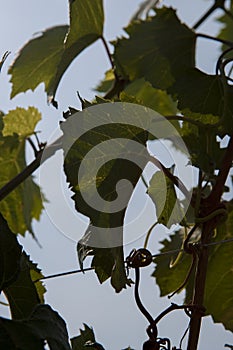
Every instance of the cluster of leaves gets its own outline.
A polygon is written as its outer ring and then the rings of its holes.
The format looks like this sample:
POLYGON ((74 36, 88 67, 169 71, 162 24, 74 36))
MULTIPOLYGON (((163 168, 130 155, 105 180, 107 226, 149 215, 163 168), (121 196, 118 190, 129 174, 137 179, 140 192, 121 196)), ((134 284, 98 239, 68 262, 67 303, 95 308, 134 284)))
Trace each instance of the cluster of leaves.
MULTIPOLYGON (((203 173, 201 187, 207 184, 211 187, 216 182, 216 172, 220 167, 225 150, 217 139, 233 135, 233 89, 224 74, 222 59, 218 63, 218 74, 208 74, 195 67, 196 41, 200 35, 179 20, 174 9, 164 7, 159 9, 152 9, 151 15, 144 20, 138 18, 125 28, 126 36, 118 39, 113 43, 113 54, 107 53, 111 62, 111 69, 106 72, 105 78, 96 89, 101 95, 91 102, 82 100, 83 108, 108 102, 125 102, 144 106, 158 112, 171 121, 185 142, 193 165, 203 173)), ((43 196, 31 176, 0 202, 1 221, 0 226, 0 285, 8 300, 13 320, 0 319, 1 345, 6 348, 43 349, 45 340, 51 349, 59 348, 70 349, 65 323, 59 315, 43 302, 44 288, 40 282, 33 283, 42 276, 40 271, 24 252, 14 236, 28 231, 34 234, 31 226, 33 218, 39 220, 43 205, 43 196), (22 337, 23 332, 28 336, 22 337)), ((29 89, 33 90, 43 82, 48 99, 56 107, 55 95, 62 76, 73 60, 86 48, 99 38, 106 45, 103 35, 104 13, 102 0, 70 0, 70 25, 57 26, 46 30, 25 45, 10 68, 12 87, 11 98, 29 89)), ((136 117, 141 127, 109 123, 86 132, 74 143, 65 157, 64 168, 68 183, 72 190, 76 210, 89 217, 91 223, 82 241, 78 243, 78 253, 81 265, 88 254, 93 255, 92 264, 101 283, 109 278, 117 293, 131 283, 125 272, 123 247, 89 249, 89 242, 96 233, 93 227, 123 227, 126 208, 116 214, 108 214, 107 210, 97 211, 85 203, 81 194, 81 187, 90 193, 93 179, 89 177, 88 167, 81 185, 77 176, 82 160, 91 149, 102 142, 115 138, 136 141, 146 148, 147 142, 152 136, 142 128, 146 121, 145 114, 139 113, 136 117)), ((25 142, 34 132, 35 127, 41 116, 35 107, 26 109, 18 108, 0 116, 0 145, 2 150, 0 158, 1 169, 0 180, 1 188, 26 167, 25 154, 25 142)), ((231 246, 218 246, 211 248, 205 298, 205 305, 215 321, 223 323, 226 329, 233 330, 232 318, 233 308, 231 293, 233 288, 231 246)), ((145 154, 140 167, 124 159, 112 159, 99 171, 97 185, 101 197, 110 202, 116 198, 115 184, 121 179, 129 179, 134 189, 148 160, 145 154)), ((182 203, 177 206, 173 220, 169 221, 177 197, 174 182, 168 179, 166 185, 168 190, 164 208, 160 208, 163 169, 152 176, 147 192, 156 207, 158 222, 170 228, 172 224, 180 223, 184 228, 195 223, 195 217, 182 219, 182 203)), ((185 278, 190 263, 188 256, 184 255, 170 268, 170 257, 164 256, 155 260, 156 267, 154 274, 163 296, 175 291, 185 278)), ((229 212, 226 220, 218 226, 215 241, 232 237, 232 202, 225 206, 229 212)), ((85 325, 85 331, 71 341, 73 349, 82 349, 87 340, 95 344, 94 333, 85 325)), ((179 230, 162 242, 162 252, 179 248, 183 245, 179 230)), ((225 26, 220 35, 221 39, 232 40, 232 20, 225 16, 221 18, 225 26)), ((61 126, 65 140, 70 139, 70 128, 65 128, 74 110, 70 110, 61 126)), ((186 287, 186 301, 191 299, 192 282, 186 287)), ((123 229, 119 229, 118 241, 123 243, 123 229)), ((195 209, 197 196, 193 196, 191 203, 195 209)), ((128 204, 132 192, 127 197, 128 204)))

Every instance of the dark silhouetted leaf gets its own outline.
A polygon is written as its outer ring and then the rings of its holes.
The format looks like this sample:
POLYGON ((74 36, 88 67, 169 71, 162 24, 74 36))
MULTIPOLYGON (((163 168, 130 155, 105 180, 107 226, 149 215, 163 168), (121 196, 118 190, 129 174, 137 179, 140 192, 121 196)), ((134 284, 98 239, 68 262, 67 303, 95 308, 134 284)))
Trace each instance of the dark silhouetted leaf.
MULTIPOLYGON (((206 313, 211 315, 215 322, 221 322, 227 330, 233 331, 233 301, 232 297, 233 283, 233 266, 232 243, 223 243, 210 247, 207 277, 206 283, 204 304, 206 308, 206 313)), ((228 213, 227 221, 219 225, 217 229, 217 234, 214 241, 219 241, 233 238, 233 202, 227 203, 228 213)))
POLYGON ((20 246, 14 233, 11 232, 8 226, 6 221, 0 213, 0 292, 5 288, 14 282, 17 278, 20 271, 20 263, 21 253, 22 247, 20 246))
POLYGON ((90 347, 85 346, 86 342, 95 343, 95 336, 92 328, 91 328, 85 324, 84 325, 84 330, 80 329, 80 335, 71 339, 72 349, 73 350, 86 350, 91 349, 89 350, 94 350, 95 348, 90 346, 90 347))
POLYGON ((68 335, 65 323, 58 313, 53 310, 49 305, 38 305, 29 318, 22 320, 11 320, 0 317, 0 347, 3 349, 15 349, 27 350, 31 349, 38 350, 44 350, 45 340, 47 342, 51 350, 71 350, 68 340, 68 335))
POLYGON ((128 26, 125 30, 129 37, 120 39, 115 43, 115 51, 114 55, 119 75, 126 77, 132 80, 143 77, 152 84, 155 88, 166 89, 174 83, 175 79, 181 75, 189 68, 194 67, 195 61, 195 33, 179 21, 174 10, 170 8, 156 9, 156 16, 150 17, 145 21, 140 21, 134 22, 128 26))
POLYGON ((24 252, 21 257, 20 266, 20 272, 16 281, 3 290, 8 300, 10 307, 12 318, 17 319, 23 319, 29 317, 37 304, 43 303, 44 299, 43 297, 46 290, 43 286, 42 282, 33 283, 33 281, 41 277, 42 277, 41 273, 36 264, 32 263, 27 255, 24 252))

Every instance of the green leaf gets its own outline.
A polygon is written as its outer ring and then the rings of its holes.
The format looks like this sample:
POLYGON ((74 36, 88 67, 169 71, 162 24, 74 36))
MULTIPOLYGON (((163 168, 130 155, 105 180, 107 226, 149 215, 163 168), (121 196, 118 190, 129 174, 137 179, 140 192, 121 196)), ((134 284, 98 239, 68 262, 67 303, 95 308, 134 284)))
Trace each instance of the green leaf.
MULTIPOLYGON (((14 233, 19 233, 24 235, 27 230, 33 234, 33 232, 31 224, 33 219, 39 220, 43 208, 42 199, 42 195, 38 186, 34 182, 32 177, 28 177, 24 182, 8 195, 5 199, 0 202, 0 211, 7 221, 10 228, 14 233)), ((0 158, 1 171, 0 176, 0 188, 5 185, 26 167, 25 156, 25 141, 20 142, 17 135, 13 136, 7 136, 0 140, 1 153, 0 158)))
POLYGON ((110 69, 105 73, 105 77, 94 90, 100 92, 106 93, 108 91, 113 87, 115 79, 114 73, 112 69, 110 69))
POLYGON ((75 350, 88 350, 88 349, 92 350, 96 349, 93 347, 86 346, 84 345, 88 342, 95 343, 95 336, 92 328, 91 328, 85 324, 84 325, 84 330, 80 329, 80 335, 71 339, 72 349, 75 350))
POLYGON ((84 237, 79 243, 78 249, 81 262, 86 257, 85 247, 83 255, 80 246, 85 245, 88 251, 94 248, 95 260, 94 266, 101 282, 111 276, 111 281, 117 292, 130 283, 126 276, 122 249, 123 235, 123 222, 126 208, 132 194, 132 190, 136 185, 143 170, 148 160, 148 154, 146 149, 147 133, 145 129, 147 114, 143 107, 136 113, 135 106, 122 104, 111 105, 107 103, 88 108, 82 112, 69 118, 66 122, 61 124, 64 135, 63 144, 65 155, 64 170, 71 188, 74 193, 73 198, 76 210, 90 218, 91 222, 84 237), (116 184, 123 179, 130 181, 132 188, 126 187, 124 182, 116 192, 116 184), (117 191, 120 193, 120 209, 115 209, 115 201, 118 197, 117 191), (93 119, 100 125, 95 127, 92 123, 93 119), (116 118, 122 118, 122 123, 116 122, 116 118), (106 261, 101 248, 105 248, 106 261), (81 134, 77 137, 77 130, 81 130, 81 134), (132 121, 132 125, 128 124, 127 120, 132 121), (99 195, 102 199, 99 206, 99 195), (140 151, 136 151, 136 144, 140 151))
POLYGON ((5 288, 14 282, 17 278, 20 271, 20 265, 21 251, 22 249, 17 240, 16 236, 10 230, 8 226, 6 221, 0 213, 0 293, 5 288))
POLYGON ((133 80, 143 77, 152 84, 154 88, 166 89, 174 83, 174 80, 184 73, 189 67, 194 67, 195 61, 195 35, 193 31, 189 29, 186 25, 181 23, 176 15, 175 11, 171 8, 163 8, 161 9, 156 9, 156 16, 150 17, 145 21, 136 21, 129 25, 125 30, 129 37, 120 39, 115 44, 115 50, 114 57, 119 75, 133 80))
POLYGON ((150 181, 149 186, 147 191, 149 195, 154 203, 156 208, 156 214, 158 223, 162 224, 170 228, 174 224, 181 223, 184 216, 182 208, 178 199, 176 195, 175 188, 173 182, 164 175, 162 171, 157 171, 152 177, 150 181))
MULTIPOLYGON (((233 301, 232 297, 233 283, 233 266, 232 243, 223 243, 210 247, 207 278, 206 283, 204 305, 206 308, 206 313, 212 315, 214 322, 221 322, 227 330, 233 331, 233 301)), ((227 203, 228 213, 227 221, 219 225, 217 229, 217 234, 214 241, 219 241, 233 238, 233 203, 231 202, 227 203)))
POLYGON ((47 341, 48 345, 51 350, 70 350, 71 348, 68 341, 68 335, 65 322, 58 313, 53 310, 49 305, 38 305, 29 318, 25 320, 11 320, 1 317, 0 318, 0 332, 1 336, 0 341, 0 347, 6 349, 14 350, 19 349, 26 350, 30 349, 39 350, 44 350, 44 341, 47 341))
POLYGON ((165 91, 158 89, 153 88, 151 84, 143 78, 136 80, 132 83, 128 85, 120 95, 120 100, 124 102, 131 102, 129 98, 134 98, 137 103, 148 107, 156 111, 162 115, 173 115, 177 113, 176 103, 172 99, 165 91))
POLYGON ((233 112, 233 87, 229 85, 223 86, 223 82, 221 76, 207 74, 195 68, 196 69, 189 69, 177 80, 169 91, 174 94, 175 94, 178 100, 178 106, 179 110, 184 111, 190 110, 192 112, 203 114, 202 121, 205 119, 209 120, 209 115, 215 116, 215 121, 217 118, 218 124, 215 129, 218 134, 223 136, 229 134, 233 131, 233 120, 232 116, 233 112))
MULTIPOLYGON (((227 40, 233 42, 233 22, 231 17, 225 13, 225 14, 217 18, 217 20, 221 23, 221 27, 222 27, 219 33, 218 37, 221 39, 227 40)), ((233 4, 231 0, 230 2, 230 8, 227 10, 230 11, 232 14, 233 12, 233 4)), ((230 47, 223 44, 221 47, 223 53, 226 49, 227 49, 230 47)), ((231 58, 231 52, 227 54, 226 55, 225 57, 231 58)))
POLYGON ((27 110, 23 108, 18 107, 14 110, 11 110, 5 115, 3 119, 4 124, 3 133, 2 131, 3 136, 9 136, 14 134, 14 133, 18 135, 20 139, 22 138, 24 139, 29 136, 33 134, 35 129, 36 124, 41 120, 41 114, 36 107, 28 107, 28 109, 27 110))
MULTIPOLYGON (((25 151, 25 138, 34 132, 34 128, 36 124, 40 119, 40 113, 33 107, 30 106, 28 110, 17 108, 3 117, 0 117, 3 121, 3 126, 2 135, 8 135, 3 137, 0 133, 0 148, 1 146, 0 163, 1 168, 0 177, 0 187, 4 186, 23 170, 26 168, 25 151)), ((44 199, 39 187, 33 180, 33 176, 30 176, 4 199, 0 203, 0 211, 7 221, 12 232, 24 235, 27 230, 33 234, 32 225, 32 220, 34 219, 39 220, 43 207, 42 199, 44 199)))
POLYGON ((43 286, 42 282, 35 283, 32 281, 42 277, 41 273, 36 264, 32 263, 27 255, 24 252, 21 257, 20 264, 20 272, 16 281, 3 290, 8 300, 10 307, 12 318, 17 319, 23 319, 29 317, 33 310, 36 306, 44 301, 43 296, 46 290, 43 286))
POLYGON ((55 74, 63 53, 64 51, 64 45, 63 43, 68 30, 68 25, 63 25, 47 29, 41 33, 41 35, 29 41, 21 50, 9 70, 9 74, 13 75, 11 76, 12 87, 11 98, 22 92, 26 91, 29 89, 34 90, 39 84, 43 82, 45 86, 45 90, 49 95, 55 89, 55 74))
POLYGON ((20 52, 18 56, 9 71, 12 76, 11 80, 13 87, 11 97, 13 97, 19 93, 24 92, 30 89, 34 90, 41 82, 44 82, 49 101, 52 101, 55 106, 58 104, 53 100, 60 81, 66 70, 74 59, 87 47, 101 37, 103 29, 104 16, 103 9, 102 0, 77 0, 75 1, 70 1, 70 27, 64 25, 51 28, 44 31, 40 37, 32 40, 27 43, 20 52))
MULTIPOLYGON (((154 272, 153 272, 152 276, 156 278, 156 282, 160 289, 160 295, 163 296, 167 295, 175 291, 181 286, 185 279, 189 270, 189 267, 192 261, 191 256, 182 252, 181 254, 177 253, 167 254, 162 255, 155 258, 156 267, 154 272), (174 260, 176 262, 174 265, 174 260)), ((159 251, 162 253, 175 250, 180 250, 182 246, 183 240, 183 236, 180 231, 176 231, 175 234, 169 236, 169 240, 167 239, 160 242, 164 247, 159 251)))
MULTIPOLYGON (((202 169, 205 173, 207 175, 212 179, 214 178, 215 169, 216 171, 221 165, 222 158, 226 148, 221 148, 221 142, 217 141, 215 129, 211 128, 205 128, 205 126, 199 126, 191 124, 188 122, 184 121, 181 128, 180 133, 189 151, 191 158, 192 165, 202 169), (198 142, 195 141, 198 139, 198 142)), ((215 120, 210 115, 206 115, 206 121, 207 120, 215 120)), ((198 114, 195 114, 195 119, 193 120, 199 120, 196 118, 198 114)), ((205 117, 205 115, 201 115, 201 119, 205 117)), ((191 113, 192 119, 194 114, 191 113)))

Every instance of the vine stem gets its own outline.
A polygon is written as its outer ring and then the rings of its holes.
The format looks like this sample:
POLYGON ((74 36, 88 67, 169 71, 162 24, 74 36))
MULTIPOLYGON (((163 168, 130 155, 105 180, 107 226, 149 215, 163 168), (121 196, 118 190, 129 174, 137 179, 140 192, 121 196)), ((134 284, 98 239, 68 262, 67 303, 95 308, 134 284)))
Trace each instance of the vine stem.
MULTIPOLYGON (((194 310, 191 317, 190 323, 190 327, 188 345, 187 350, 196 350, 198 345, 199 336, 203 313, 201 309, 203 305, 204 299, 205 286, 208 266, 208 245, 211 235, 217 224, 216 217, 214 217, 209 220, 203 223, 201 237, 201 245, 198 257, 197 269, 196 270, 194 291, 193 300, 193 304, 200 306, 194 310)), ((210 212, 216 209, 220 204, 222 194, 224 190, 224 185, 227 179, 230 170, 232 165, 233 157, 233 134, 230 139, 221 164, 220 170, 217 176, 215 185, 214 185, 210 194, 203 202, 201 207, 202 211, 208 210, 210 212)), ((201 216, 205 216, 205 213, 201 213, 200 212, 201 216)))
POLYGON ((46 147, 46 148, 39 151, 38 152, 35 159, 24 169, 4 186, 0 189, 0 201, 4 199, 7 195, 15 189, 31 175, 38 168, 48 159, 53 155, 55 154, 57 150, 61 149, 61 141, 62 137, 60 137, 50 145, 46 147))

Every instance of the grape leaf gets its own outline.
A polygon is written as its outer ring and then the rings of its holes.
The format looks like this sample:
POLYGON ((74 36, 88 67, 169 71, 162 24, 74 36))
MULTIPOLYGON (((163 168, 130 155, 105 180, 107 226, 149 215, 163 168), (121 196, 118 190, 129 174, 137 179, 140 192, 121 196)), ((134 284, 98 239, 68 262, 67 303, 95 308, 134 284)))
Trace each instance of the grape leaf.
POLYGON ((149 186, 147 191, 149 195, 154 203, 156 208, 156 214, 158 223, 162 224, 169 228, 174 224, 181 223, 184 216, 184 213, 180 203, 176 195, 176 194, 173 182, 164 175, 162 171, 157 171, 152 177, 150 181, 149 186))
MULTIPOLYGON (((178 288, 179 288, 184 281, 186 277, 192 260, 190 255, 183 253, 179 254, 177 251, 176 253, 166 255, 162 255, 155 258, 156 267, 154 272, 153 272, 152 276, 156 278, 156 282, 160 289, 160 295, 163 296, 167 295, 173 292, 178 288), (175 265, 173 263, 176 261, 175 265)), ((169 236, 169 241, 167 238, 160 243, 164 246, 159 252, 164 253, 168 251, 179 250, 181 249, 183 240, 183 236, 180 231, 176 231, 175 234, 169 236)))
POLYGON ((164 8, 160 9, 156 9, 156 16, 147 18, 147 20, 134 22, 128 26, 125 30, 129 37, 118 39, 115 44, 115 50, 114 57, 116 64, 118 74, 131 80, 143 77, 152 84, 155 88, 166 89, 174 83, 175 79, 182 75, 188 68, 194 67, 195 61, 195 33, 185 25, 180 22, 173 8, 164 8))
MULTIPOLYGON (((190 159, 193 165, 200 168, 209 176, 213 178, 215 171, 220 167, 225 150, 225 148, 221 148, 221 144, 216 138, 216 131, 212 128, 206 128, 203 126, 199 126, 191 124, 188 122, 184 121, 180 133, 183 140, 188 148, 191 159, 190 159), (198 139, 198 142, 195 141, 198 139)), ((206 115, 206 118, 208 121, 208 115, 206 115)), ((213 120, 210 116, 209 120, 213 120)), ((205 115, 202 115, 204 119, 205 115)), ((193 116, 193 113, 190 114, 193 116)))
MULTIPOLYGON (((64 133, 63 146, 67 152, 65 156, 64 169, 69 183, 74 194, 72 198, 75 202, 76 210, 89 217, 91 221, 86 233, 78 246, 78 251, 82 251, 80 246, 85 245, 88 251, 93 248, 96 255, 94 265, 99 278, 102 282, 111 275, 111 281, 118 292, 131 282, 126 278, 122 248, 123 221, 127 204, 148 159, 148 154, 146 149, 147 133, 145 129, 146 115, 146 110, 140 106, 137 114, 134 110, 136 106, 121 104, 112 105, 107 103, 91 107, 78 114, 68 118, 68 123, 62 123, 61 127, 64 133), (120 209, 114 209, 115 201, 117 197, 116 186, 122 178, 131 182, 131 189, 123 183, 117 190, 120 194, 120 209), (95 127, 92 123, 93 118, 100 125, 95 127), (82 135, 77 137, 76 131, 82 129, 82 135), (100 195, 103 201, 99 206, 99 199, 100 195), (107 257, 105 262, 102 247, 107 257), (116 122, 116 118, 120 119, 122 123, 116 122), (83 173, 79 174, 81 165, 83 173), (88 201, 92 202, 91 206, 88 201)), ((81 263, 87 254, 84 248, 84 253, 79 253, 81 263)))
POLYGON ((93 343, 95 343, 95 336, 92 328, 91 328, 85 324, 84 325, 84 330, 80 329, 80 335, 71 339, 72 349, 75 350, 87 350, 87 348, 91 350, 93 350, 96 348, 89 346, 91 347, 84 345, 88 342, 93 343))
MULTIPOLYGON (((25 140, 28 135, 33 133, 35 125, 40 117, 38 110, 32 107, 27 110, 18 108, 3 117, 3 129, 1 134, 10 136, 0 136, 1 153, 0 158, 1 171, 0 176, 0 186, 1 188, 17 175, 26 167, 25 154, 25 140), (24 129, 24 119, 28 120, 31 118, 30 122, 28 121, 27 125, 24 129), (11 135, 10 126, 12 122, 13 133, 15 134, 11 135), (16 125, 19 121, 20 125, 16 125), (19 135, 15 133, 19 131, 19 135)), ((3 200, 0 203, 0 211, 7 221, 12 232, 24 235, 27 230, 34 235, 31 223, 33 219, 39 220, 43 207, 42 200, 43 196, 38 185, 34 184, 33 176, 29 177, 3 200)))
MULTIPOLYGON (((219 38, 222 39, 226 40, 231 41, 233 42, 233 23, 232 19, 229 15, 225 13, 225 14, 217 18, 217 19, 221 24, 222 27, 218 35, 219 38)), ((223 52, 227 49, 229 49, 229 46, 226 46, 224 43, 221 47, 222 52, 223 52)), ((233 4, 231 0, 229 10, 232 14, 233 12, 233 4)), ((233 57, 231 56, 232 52, 229 53, 224 56, 229 58, 233 57)))
POLYGON ((15 281, 20 271, 20 265, 21 251, 22 249, 17 240, 16 236, 10 230, 8 226, 6 221, 0 213, 0 292, 15 281))
POLYGON ((33 281, 41 277, 42 277, 41 273, 36 264, 32 263, 27 255, 23 252, 21 256, 20 263, 20 272, 17 279, 10 285, 4 289, 4 293, 8 300, 10 307, 12 318, 17 319, 23 319, 29 317, 36 305, 45 302, 43 297, 46 290, 41 282, 34 283, 33 281))
POLYGON ((3 136, 12 136, 15 134, 14 133, 18 135, 20 139, 24 139, 29 136, 32 135, 35 129, 36 124, 41 120, 41 114, 36 107, 28 107, 28 109, 18 107, 14 110, 9 111, 3 118, 4 126, 3 130, 2 132, 3 136))
POLYGON ((0 347, 6 349, 19 349, 26 350, 30 349, 39 350, 44 350, 44 341, 46 340, 51 350, 70 350, 71 348, 68 341, 68 335, 65 322, 58 313, 53 310, 49 305, 38 305, 30 316, 30 317, 24 320, 11 320, 1 317, 0 318, 0 347))
POLYGON ((223 136, 230 134, 233 130, 233 102, 232 104, 233 96, 233 87, 228 85, 223 86, 222 78, 220 76, 207 74, 195 68, 187 70, 173 85, 169 91, 174 94, 175 94, 178 100, 178 108, 182 111, 190 110, 192 112, 203 114, 202 119, 210 119, 207 115, 211 114, 217 121, 215 130, 218 135, 223 136))
POLYGON ((115 79, 114 73, 112 69, 110 70, 109 70, 105 73, 105 77, 104 78, 94 90, 100 92, 106 93, 108 91, 113 87, 115 79))
POLYGON ((19 93, 30 89, 34 90, 39 83, 44 82, 49 101, 53 102, 54 106, 57 107, 57 103, 54 98, 57 88, 62 77, 68 67, 74 59, 87 47, 102 36, 104 18, 102 0, 77 0, 75 1, 70 1, 70 27, 65 25, 55 27, 45 30, 39 38, 32 39, 23 47, 18 56, 9 70, 9 72, 12 76, 11 81, 13 85, 11 97, 13 97, 19 93))
MULTIPOLYGON (((204 305, 206 308, 206 314, 210 314, 215 322, 221 322, 227 330, 233 331, 233 301, 232 297, 233 283, 233 266, 232 243, 224 243, 210 247, 205 293, 204 305)), ((233 237, 233 201, 226 203, 228 211, 228 216, 227 220, 219 225, 217 229, 217 234, 213 241, 218 241, 230 239, 233 237)))
POLYGON ((172 99, 165 91, 158 89, 153 88, 151 84, 143 78, 137 79, 127 86, 124 90, 120 95, 120 100, 128 103, 129 99, 133 97, 135 101, 156 111, 162 115, 173 115, 177 113, 176 103, 172 99))
POLYGON ((49 95, 54 88, 54 75, 64 50, 63 43, 68 30, 68 25, 58 26, 43 31, 40 36, 31 40, 22 48, 9 70, 9 74, 11 74, 12 89, 11 98, 22 92, 26 91, 29 89, 34 90, 40 83, 44 82, 45 86, 45 90, 49 95))

